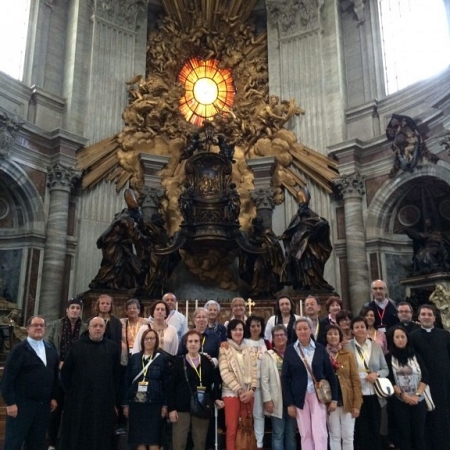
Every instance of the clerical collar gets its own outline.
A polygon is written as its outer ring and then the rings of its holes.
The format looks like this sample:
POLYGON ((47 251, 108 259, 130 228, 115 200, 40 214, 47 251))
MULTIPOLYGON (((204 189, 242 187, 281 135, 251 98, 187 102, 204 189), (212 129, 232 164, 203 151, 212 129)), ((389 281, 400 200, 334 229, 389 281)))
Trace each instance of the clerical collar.
POLYGON ((425 331, 429 333, 434 329, 434 325, 432 328, 425 328, 422 326, 421 328, 425 331))

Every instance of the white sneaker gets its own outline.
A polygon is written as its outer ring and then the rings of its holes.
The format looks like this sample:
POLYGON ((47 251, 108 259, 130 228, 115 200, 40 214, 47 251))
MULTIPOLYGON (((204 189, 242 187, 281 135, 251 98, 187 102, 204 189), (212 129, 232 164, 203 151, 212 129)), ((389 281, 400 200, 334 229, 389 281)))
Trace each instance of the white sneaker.
POLYGON ((48 450, 55 450, 57 449, 53 446, 50 446, 49 445, 48 450))

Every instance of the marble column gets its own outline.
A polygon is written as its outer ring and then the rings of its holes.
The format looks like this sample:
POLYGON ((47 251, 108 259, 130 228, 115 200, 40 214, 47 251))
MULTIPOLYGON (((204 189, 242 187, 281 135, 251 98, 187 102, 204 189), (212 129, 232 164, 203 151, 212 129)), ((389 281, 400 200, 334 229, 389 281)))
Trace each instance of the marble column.
POLYGON ((370 283, 365 244, 365 236, 362 207, 362 199, 365 193, 363 180, 360 173, 356 172, 345 176, 334 182, 342 195, 344 200, 345 224, 346 246, 350 303, 353 313, 357 313, 361 308, 370 298, 370 283))
POLYGON ((265 189, 261 188, 251 191, 250 195, 251 199, 255 206, 257 212, 257 216, 262 219, 265 227, 272 229, 272 213, 275 205, 273 198, 273 191, 270 187, 265 189))
POLYGON ((46 240, 42 274, 42 280, 39 304, 39 314, 43 315, 47 321, 52 321, 59 317, 61 309, 61 305, 66 299, 61 298, 62 294, 65 265, 66 252, 69 199, 70 191, 80 174, 73 169, 57 163, 48 168, 47 181, 47 186, 50 192, 50 198, 46 234, 46 240))

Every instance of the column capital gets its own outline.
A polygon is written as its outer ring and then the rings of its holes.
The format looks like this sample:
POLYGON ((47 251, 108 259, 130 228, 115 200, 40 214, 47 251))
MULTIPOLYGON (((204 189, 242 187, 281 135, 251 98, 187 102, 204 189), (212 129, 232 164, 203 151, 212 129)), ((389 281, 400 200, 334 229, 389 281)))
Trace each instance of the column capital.
POLYGON ((47 168, 47 187, 51 190, 61 190, 69 192, 81 176, 81 173, 72 168, 64 166, 58 163, 56 163, 47 168))
POLYGON ((162 188, 158 188, 146 186, 144 186, 142 190, 141 205, 142 208, 153 208, 157 209, 159 206, 162 199, 164 195, 164 191, 162 188))
POLYGON ((140 15, 146 13, 148 2, 150 0, 91 0, 90 2, 93 13, 96 18, 106 21, 112 24, 120 26, 128 30, 135 31, 137 21, 140 15))
POLYGON ((300 2, 293 0, 266 0, 268 22, 273 25, 278 26, 281 37, 296 35, 301 36, 313 32, 321 32, 322 19, 321 14, 324 0, 304 0, 300 2))
POLYGON ((335 180, 334 183, 338 190, 341 195, 345 198, 353 197, 357 197, 361 198, 365 193, 364 184, 364 180, 358 171, 351 174, 344 175, 339 179, 335 180))
POLYGON ((250 192, 251 199, 255 206, 257 210, 264 209, 268 209, 273 210, 275 205, 273 197, 273 189, 269 188, 259 188, 261 189, 256 189, 250 192))

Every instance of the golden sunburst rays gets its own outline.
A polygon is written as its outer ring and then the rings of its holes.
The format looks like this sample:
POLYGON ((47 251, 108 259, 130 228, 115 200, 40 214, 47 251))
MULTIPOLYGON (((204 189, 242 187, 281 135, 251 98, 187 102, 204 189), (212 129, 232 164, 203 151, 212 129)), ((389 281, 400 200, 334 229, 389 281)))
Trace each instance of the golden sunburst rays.
POLYGON ((168 16, 176 20, 181 27, 188 27, 193 13, 197 16, 201 15, 205 28, 212 29, 217 25, 217 21, 224 17, 231 22, 238 20, 244 22, 249 18, 255 7, 257 0, 161 0, 161 3, 168 16))
POLYGON ((231 70, 219 68, 219 61, 212 59, 205 61, 196 58, 192 58, 184 65, 179 74, 178 80, 185 88, 185 94, 180 100, 180 109, 186 120, 200 127, 205 119, 211 120, 217 113, 222 112, 230 111, 234 101, 235 90, 234 88, 231 70))

